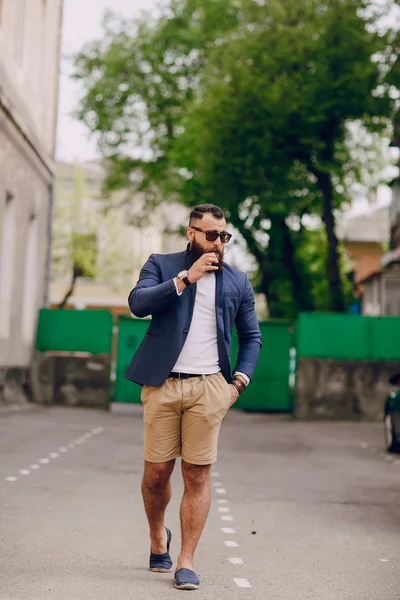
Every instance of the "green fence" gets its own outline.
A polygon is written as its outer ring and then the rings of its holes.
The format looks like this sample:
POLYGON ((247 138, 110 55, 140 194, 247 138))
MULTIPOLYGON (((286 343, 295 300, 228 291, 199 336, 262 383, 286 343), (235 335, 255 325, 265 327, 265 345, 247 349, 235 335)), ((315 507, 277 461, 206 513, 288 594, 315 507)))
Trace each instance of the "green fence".
MULTIPOLYGON (((290 351, 292 341, 291 324, 287 321, 270 320, 259 323, 263 340, 263 344, 255 372, 251 384, 235 404, 235 408, 251 410, 290 411, 293 407, 293 399, 289 393, 290 351)), ((232 369, 235 365, 238 351, 238 337, 234 334, 232 342, 232 369)))
POLYGON ((104 310, 57 310, 44 309, 40 311, 36 343, 36 349, 42 352, 49 351, 82 352, 87 352, 95 354, 110 354, 112 345, 113 316, 111 312, 104 310))
MULTIPOLYGON (((267 321, 259 324, 263 338, 263 346, 261 350, 260 357, 253 379, 252 383, 234 407, 250 410, 265 410, 288 411, 293 409, 293 399, 289 393, 290 348, 292 343, 292 339, 290 323, 285 321, 267 321)), ((149 325, 149 321, 121 317, 119 323, 115 392, 114 398, 116 402, 133 403, 139 403, 141 390, 139 386, 125 379, 124 374, 133 356, 141 342, 149 325)), ((232 343, 232 367, 235 366, 238 350, 237 337, 234 332, 232 343)))
POLYGON ((297 347, 297 358, 324 358, 348 360, 400 360, 400 317, 368 317, 346 314, 328 314, 302 313, 299 318, 296 329, 297 347))
POLYGON ((124 374, 139 346, 150 324, 149 320, 131 319, 133 318, 121 316, 119 320, 118 341, 116 373, 116 379, 114 391, 114 400, 118 402, 127 403, 140 403, 141 387, 124 378, 124 374))

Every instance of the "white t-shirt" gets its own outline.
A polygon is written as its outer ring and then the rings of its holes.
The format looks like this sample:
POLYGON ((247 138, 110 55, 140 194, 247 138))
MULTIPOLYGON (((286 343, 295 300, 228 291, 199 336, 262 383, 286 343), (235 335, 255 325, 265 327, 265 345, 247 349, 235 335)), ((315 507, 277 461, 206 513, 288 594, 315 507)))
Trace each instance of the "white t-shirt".
POLYGON ((217 340, 217 326, 216 321, 215 298, 216 282, 215 273, 207 273, 197 282, 197 286, 195 302, 191 324, 185 343, 176 363, 173 371, 184 373, 203 374, 207 375, 216 373, 220 370, 217 340))
MULTIPOLYGON (((220 371, 217 337, 217 329, 215 299, 216 287, 216 275, 214 271, 206 274, 197 282, 196 296, 191 325, 185 343, 174 367, 173 371, 181 373, 201 374, 208 375, 214 374, 220 371)), ((247 385, 250 381, 249 376, 241 372, 235 372, 243 377, 247 385)), ((176 277, 174 281, 178 295, 183 295, 178 290, 176 277)))

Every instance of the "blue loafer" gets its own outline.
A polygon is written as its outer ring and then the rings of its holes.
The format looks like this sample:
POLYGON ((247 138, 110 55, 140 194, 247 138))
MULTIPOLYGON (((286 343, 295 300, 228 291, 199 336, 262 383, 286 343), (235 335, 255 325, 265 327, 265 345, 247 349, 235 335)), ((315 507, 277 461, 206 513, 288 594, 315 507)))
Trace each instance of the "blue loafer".
POLYGON ((162 554, 158 554, 150 553, 150 571, 156 572, 167 573, 171 571, 173 566, 173 562, 169 553, 170 546, 172 535, 170 530, 166 527, 165 527, 167 534, 167 552, 162 554))
POLYGON ((175 588, 183 590, 195 590, 199 588, 200 582, 198 577, 195 572, 189 569, 185 568, 181 568, 175 572, 175 588))

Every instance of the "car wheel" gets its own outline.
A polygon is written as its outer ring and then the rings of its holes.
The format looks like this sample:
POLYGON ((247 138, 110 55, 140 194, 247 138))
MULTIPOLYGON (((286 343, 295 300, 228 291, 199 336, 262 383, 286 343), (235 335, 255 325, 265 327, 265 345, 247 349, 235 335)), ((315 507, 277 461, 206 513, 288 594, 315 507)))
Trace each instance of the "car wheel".
POLYGON ((384 423, 384 431, 386 451, 389 452, 400 452, 400 440, 396 437, 396 433, 394 428, 393 417, 391 413, 389 413, 385 416, 384 423))

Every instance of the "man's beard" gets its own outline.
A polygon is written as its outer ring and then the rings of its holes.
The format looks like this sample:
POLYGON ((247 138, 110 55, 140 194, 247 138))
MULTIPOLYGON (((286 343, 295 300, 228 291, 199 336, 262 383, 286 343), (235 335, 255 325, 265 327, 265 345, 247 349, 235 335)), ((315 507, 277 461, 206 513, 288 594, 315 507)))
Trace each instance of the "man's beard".
POLYGON ((213 252, 215 253, 218 260, 218 264, 216 263, 212 263, 213 265, 218 267, 218 271, 222 270, 223 264, 224 248, 220 246, 217 249, 205 251, 195 240, 192 240, 190 247, 190 253, 192 257, 194 262, 198 260, 203 254, 213 252))

